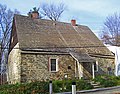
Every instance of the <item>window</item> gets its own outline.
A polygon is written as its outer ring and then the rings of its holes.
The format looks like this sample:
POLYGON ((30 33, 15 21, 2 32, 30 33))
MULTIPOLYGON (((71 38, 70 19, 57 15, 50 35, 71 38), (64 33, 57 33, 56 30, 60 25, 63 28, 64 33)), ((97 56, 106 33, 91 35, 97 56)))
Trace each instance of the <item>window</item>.
POLYGON ((54 58, 51 58, 50 60, 50 64, 49 62, 50 66, 49 67, 51 72, 57 72, 58 70, 58 59, 54 58))
POLYGON ((70 64, 68 67, 69 71, 71 68, 70 64))
POLYGON ((98 71, 98 62, 97 60, 94 64, 94 71, 98 71))

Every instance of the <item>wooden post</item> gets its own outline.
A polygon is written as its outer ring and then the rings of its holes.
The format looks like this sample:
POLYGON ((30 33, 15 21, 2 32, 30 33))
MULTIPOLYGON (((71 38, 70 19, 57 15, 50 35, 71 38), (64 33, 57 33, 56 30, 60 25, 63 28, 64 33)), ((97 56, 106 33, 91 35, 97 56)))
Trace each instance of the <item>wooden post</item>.
POLYGON ((49 84, 49 94, 52 94, 52 81, 50 81, 49 84))
POLYGON ((95 68, 94 63, 92 63, 92 72, 93 80, 95 77, 95 73, 94 68, 94 66, 95 68))
POLYGON ((72 94, 76 94, 76 82, 72 82, 72 94))

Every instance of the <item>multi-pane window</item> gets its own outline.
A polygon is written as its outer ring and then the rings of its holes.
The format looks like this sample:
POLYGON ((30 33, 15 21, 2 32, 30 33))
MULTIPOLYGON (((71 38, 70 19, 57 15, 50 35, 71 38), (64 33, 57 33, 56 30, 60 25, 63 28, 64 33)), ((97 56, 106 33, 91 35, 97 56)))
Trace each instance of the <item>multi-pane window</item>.
POLYGON ((49 67, 51 72, 57 72, 58 70, 58 59, 54 58, 51 58, 50 60, 50 64, 49 62, 50 66, 49 67))

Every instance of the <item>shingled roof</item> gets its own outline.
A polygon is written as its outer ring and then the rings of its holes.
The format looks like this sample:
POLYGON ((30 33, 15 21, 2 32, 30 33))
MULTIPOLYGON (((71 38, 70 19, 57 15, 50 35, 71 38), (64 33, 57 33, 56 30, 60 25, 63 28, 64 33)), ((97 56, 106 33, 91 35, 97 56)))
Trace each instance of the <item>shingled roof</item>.
POLYGON ((96 54, 107 55, 111 55, 111 53, 103 44, 95 35, 87 26, 80 25, 72 26, 71 23, 67 23, 54 21, 43 19, 33 19, 26 16, 19 15, 15 15, 14 20, 14 24, 16 28, 17 35, 19 44, 21 49, 41 49, 48 50, 48 49, 53 51, 69 51, 69 49, 73 49, 77 52, 85 53, 90 54, 96 54))

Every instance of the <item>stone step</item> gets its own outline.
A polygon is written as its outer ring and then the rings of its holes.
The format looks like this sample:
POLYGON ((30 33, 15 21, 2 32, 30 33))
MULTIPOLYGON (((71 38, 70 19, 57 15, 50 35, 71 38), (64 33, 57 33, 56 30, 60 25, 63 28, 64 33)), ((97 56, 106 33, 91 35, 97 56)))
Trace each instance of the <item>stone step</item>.
POLYGON ((102 86, 98 85, 94 85, 96 86, 93 85, 94 88, 100 88, 102 86))
POLYGON ((100 88, 101 87, 99 82, 97 82, 91 81, 90 84, 95 88, 100 88))

